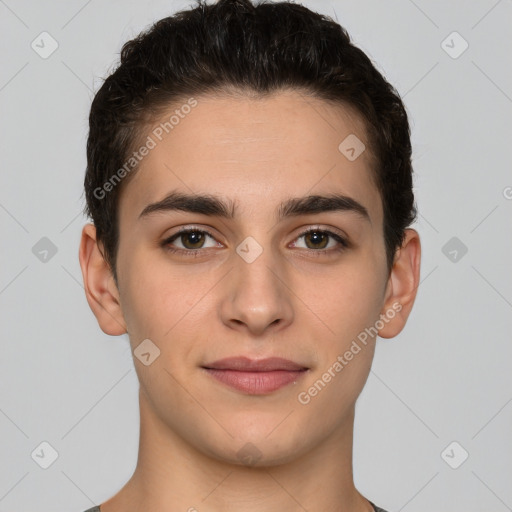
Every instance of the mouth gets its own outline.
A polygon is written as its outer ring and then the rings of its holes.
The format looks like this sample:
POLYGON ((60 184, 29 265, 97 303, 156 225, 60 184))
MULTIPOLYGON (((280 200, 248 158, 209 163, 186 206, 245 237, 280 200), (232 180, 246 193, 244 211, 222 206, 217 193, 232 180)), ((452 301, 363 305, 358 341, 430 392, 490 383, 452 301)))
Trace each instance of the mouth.
POLYGON ((217 361, 201 366, 211 377, 232 388, 250 395, 261 395, 273 392, 301 379, 310 368, 282 358, 269 358, 255 361, 245 357, 234 357, 217 361))

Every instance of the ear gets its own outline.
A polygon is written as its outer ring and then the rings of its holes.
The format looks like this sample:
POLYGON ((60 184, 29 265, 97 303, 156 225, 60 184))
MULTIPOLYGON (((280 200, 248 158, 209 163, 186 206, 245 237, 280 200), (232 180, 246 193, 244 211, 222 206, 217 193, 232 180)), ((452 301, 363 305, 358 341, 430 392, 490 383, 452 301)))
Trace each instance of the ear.
POLYGON ((89 305, 95 316, 102 331, 112 336, 121 335, 127 332, 126 326, 120 304, 119 293, 110 268, 104 257, 96 238, 96 227, 92 224, 88 224, 83 227, 79 251, 79 259, 83 277, 85 293, 89 305))
POLYGON ((378 335, 383 338, 391 338, 399 334, 405 326, 406 322, 414 304, 419 284, 420 272, 421 248, 419 234, 413 229, 406 229, 404 241, 401 247, 396 251, 394 261, 387 284, 384 303, 380 319, 385 326, 379 330, 378 335))

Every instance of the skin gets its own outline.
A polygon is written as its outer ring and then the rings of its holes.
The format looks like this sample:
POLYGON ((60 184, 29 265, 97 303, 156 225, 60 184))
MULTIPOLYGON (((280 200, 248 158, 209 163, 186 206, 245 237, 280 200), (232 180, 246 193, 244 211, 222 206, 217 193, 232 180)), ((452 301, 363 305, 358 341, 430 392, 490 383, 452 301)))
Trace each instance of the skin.
POLYGON ((377 340, 371 337, 359 353, 305 406, 298 401, 298 393, 308 390, 349 347, 358 334, 399 303, 402 307, 378 332, 382 338, 394 337, 403 329, 414 302, 419 281, 420 243, 417 231, 409 228, 389 274, 386 265, 381 197, 372 180, 369 146, 355 161, 349 161, 337 148, 351 132, 366 143, 364 124, 355 112, 345 107, 335 107, 292 90, 263 99, 201 96, 192 112, 142 160, 138 172, 122 191, 119 207, 120 244, 117 257, 118 287, 104 259, 92 224, 84 226, 79 254, 87 299, 103 331, 113 336, 128 333, 132 351, 147 337, 160 349, 160 356, 147 367, 134 356, 134 364, 140 383, 140 443, 136 471, 124 487, 101 507, 102 512, 134 510, 168 511, 337 511, 368 512, 373 508, 354 486, 352 468, 353 427, 355 403, 368 377, 377 340), (298 381, 266 395, 252 396, 225 386, 203 371, 201 364, 240 354, 257 360, 278 355, 310 368, 298 381), (236 202, 236 217, 228 219, 180 211, 159 212, 139 218, 142 209, 173 191, 216 195, 236 202), (352 211, 322 212, 277 220, 276 209, 286 198, 330 194, 335 192, 349 196, 367 208, 370 220, 352 211), (177 237, 172 246, 200 254, 196 257, 170 253, 161 243, 183 226, 210 230, 215 238, 205 237, 204 248, 197 250, 189 238, 177 237), (351 244, 343 250, 335 239, 316 241, 300 234, 311 227, 342 234, 351 244), (246 262, 235 250, 250 235, 264 250, 252 263, 246 262), (258 462, 247 465, 237 454, 249 442, 257 448, 258 462), (321 247, 331 252, 315 255, 321 247))

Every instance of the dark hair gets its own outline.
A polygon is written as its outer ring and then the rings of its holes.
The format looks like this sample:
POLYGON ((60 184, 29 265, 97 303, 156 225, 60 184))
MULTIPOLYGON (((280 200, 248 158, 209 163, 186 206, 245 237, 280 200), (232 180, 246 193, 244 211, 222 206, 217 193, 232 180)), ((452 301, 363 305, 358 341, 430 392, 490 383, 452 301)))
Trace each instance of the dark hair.
POLYGON ((160 20, 122 47, 119 67, 107 77, 93 100, 90 113, 85 184, 86 205, 83 212, 92 218, 107 261, 116 280, 116 258, 119 239, 118 213, 119 193, 136 171, 128 173, 125 165, 148 125, 173 102, 201 94, 242 94, 259 97, 285 90, 299 90, 310 96, 354 108, 365 121, 370 151, 374 161, 373 178, 380 192, 384 214, 384 233, 388 270, 392 267, 395 251, 402 245, 405 228, 417 218, 412 185, 411 145, 408 118, 399 95, 377 70, 364 52, 352 44, 346 30, 328 16, 318 14, 301 5, 285 2, 252 4, 251 0, 221 0, 210 6, 203 0, 196 0, 197 6, 160 20), (112 179, 123 180, 118 187, 112 179))

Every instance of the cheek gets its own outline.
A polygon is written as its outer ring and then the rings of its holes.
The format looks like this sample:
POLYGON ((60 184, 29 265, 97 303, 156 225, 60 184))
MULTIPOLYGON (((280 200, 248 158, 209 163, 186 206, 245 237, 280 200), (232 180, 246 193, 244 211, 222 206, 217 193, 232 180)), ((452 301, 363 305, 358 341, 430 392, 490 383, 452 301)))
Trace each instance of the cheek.
POLYGON ((317 320, 322 333, 338 347, 349 342, 362 330, 371 325, 378 319, 382 301, 383 285, 381 275, 377 274, 374 267, 365 264, 362 258, 360 264, 351 266, 341 266, 322 276, 318 275, 313 279, 300 278, 300 283, 298 296, 303 298, 306 309, 307 317, 311 319, 311 311, 315 314, 313 318, 317 320))
POLYGON ((147 338, 159 340, 163 343, 175 332, 183 328, 189 320, 191 313, 201 309, 201 301, 215 282, 212 273, 193 271, 191 266, 185 265, 172 265, 163 257, 154 258, 141 250, 139 254, 135 252, 119 266, 120 284, 122 275, 121 298, 122 308, 129 334, 134 340, 147 338))

